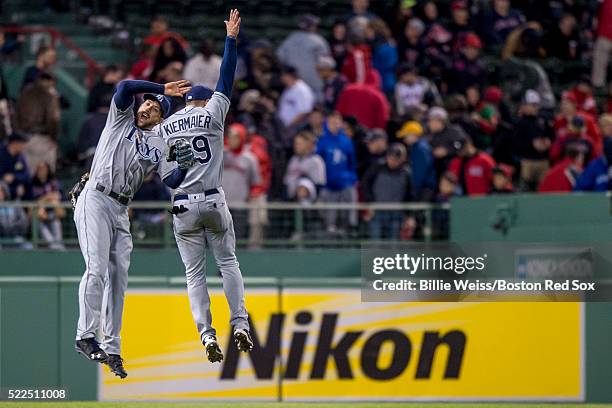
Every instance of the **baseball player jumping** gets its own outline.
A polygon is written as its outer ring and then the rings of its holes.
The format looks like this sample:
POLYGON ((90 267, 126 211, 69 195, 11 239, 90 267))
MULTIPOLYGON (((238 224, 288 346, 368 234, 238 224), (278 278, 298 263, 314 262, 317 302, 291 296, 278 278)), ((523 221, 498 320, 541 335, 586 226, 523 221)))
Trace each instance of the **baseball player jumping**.
POLYGON ((79 286, 79 315, 76 337, 76 351, 93 361, 107 364, 113 373, 123 379, 127 376, 120 353, 120 335, 124 302, 132 244, 127 206, 147 175, 156 169, 168 187, 175 188, 182 183, 187 173, 187 169, 193 165, 193 151, 187 143, 179 142, 172 148, 175 161, 168 161, 169 149, 156 127, 170 112, 170 101, 166 96, 183 96, 191 89, 187 81, 179 81, 162 85, 150 82, 125 80, 120 83, 113 97, 105 127, 99 140, 88 179, 86 174, 70 193, 75 206, 74 219, 77 228, 79 244, 86 264, 86 269, 79 286), (103 340, 101 346, 96 339, 104 304, 104 314, 103 340), (142 104, 134 116, 134 95, 146 93, 142 104))
POLYGON ((183 140, 190 143, 195 153, 195 164, 173 195, 174 231, 179 251, 186 269, 187 287, 192 313, 209 361, 222 362, 223 354, 218 344, 210 310, 210 303, 205 274, 205 246, 208 241, 223 279, 223 287, 230 309, 230 323, 233 328, 233 336, 239 351, 251 351, 253 346, 249 330, 248 316, 245 308, 243 279, 235 253, 235 236, 232 218, 227 206, 221 183, 223 164, 223 149, 224 121, 230 105, 230 99, 237 59, 236 42, 241 20, 238 10, 231 10, 229 21, 225 21, 227 34, 219 81, 214 91, 199 84, 186 94, 186 107, 165 120, 161 127, 162 136, 170 144, 183 140))

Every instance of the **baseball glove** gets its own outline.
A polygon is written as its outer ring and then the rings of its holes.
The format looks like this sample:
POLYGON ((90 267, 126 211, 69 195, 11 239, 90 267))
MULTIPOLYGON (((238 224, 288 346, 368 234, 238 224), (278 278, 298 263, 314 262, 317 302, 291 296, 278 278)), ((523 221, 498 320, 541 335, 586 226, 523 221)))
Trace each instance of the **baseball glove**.
POLYGON ((89 179, 89 172, 87 172, 82 175, 80 179, 72 188, 69 192, 68 194, 70 198, 73 209, 76 207, 76 204, 79 196, 85 187, 85 185, 89 179))
POLYGON ((185 170, 193 166, 195 160, 193 151, 190 144, 184 140, 178 140, 175 144, 171 146, 169 152, 167 160, 170 161, 177 161, 178 166, 181 170, 185 170))

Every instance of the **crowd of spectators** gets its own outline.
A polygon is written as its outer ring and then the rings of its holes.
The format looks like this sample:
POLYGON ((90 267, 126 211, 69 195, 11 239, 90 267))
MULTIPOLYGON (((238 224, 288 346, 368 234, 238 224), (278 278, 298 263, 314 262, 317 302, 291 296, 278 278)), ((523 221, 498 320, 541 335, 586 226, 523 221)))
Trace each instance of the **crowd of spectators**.
MULTIPOLYGON (((353 0, 351 13, 337 18, 327 38, 320 32, 318 16, 302 15, 296 28, 275 48, 267 39, 251 38, 241 31, 233 104, 227 119, 223 182, 229 204, 248 202, 293 201, 307 206, 313 203, 391 203, 422 202, 445 203, 455 196, 539 192, 603 191, 610 190, 609 165, 612 161, 612 108, 607 72, 612 48, 612 1, 546 0, 401 0, 392 16, 380 16, 371 10, 367 0, 353 0), (547 69, 551 64, 563 67, 555 72, 547 69)), ((16 105, 11 138, 0 152, 1 198, 6 199, 38 199, 47 202, 62 198, 53 180, 62 97, 57 92, 52 68, 56 61, 54 49, 41 47, 34 66, 29 67, 16 105)), ((184 78, 213 88, 218 78, 221 57, 215 53, 215 44, 205 38, 193 47, 177 32, 171 31, 163 16, 152 20, 150 34, 143 39, 141 53, 129 68, 111 64, 90 92, 87 115, 82 126, 77 147, 79 163, 86 169, 90 164, 115 86, 125 77, 163 82, 184 78)), ((324 211, 319 214, 322 226, 329 236, 345 235, 364 222, 371 238, 412 238, 416 217, 401 211, 324 211)), ((235 214, 237 233, 255 245, 264 237, 269 216, 264 209, 235 214)), ((45 211, 46 241, 56 243, 56 223, 64 214, 45 211)), ((164 200, 167 196, 153 188, 141 198, 164 200)))

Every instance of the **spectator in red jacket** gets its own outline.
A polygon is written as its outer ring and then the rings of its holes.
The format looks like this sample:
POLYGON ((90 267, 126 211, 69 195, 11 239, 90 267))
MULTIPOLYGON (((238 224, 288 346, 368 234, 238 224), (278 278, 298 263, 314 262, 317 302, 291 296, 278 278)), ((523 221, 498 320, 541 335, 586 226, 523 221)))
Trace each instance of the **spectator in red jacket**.
POLYGON ((350 83, 368 84, 380 89, 381 85, 381 78, 377 71, 373 68, 372 61, 372 52, 370 46, 366 44, 363 38, 359 37, 353 37, 351 43, 348 48, 348 52, 343 62, 341 73, 347 78, 350 83))
POLYGON ((336 109, 344 116, 353 116, 357 119, 359 123, 371 129, 378 128, 385 128, 390 115, 390 106, 384 94, 377 88, 364 84, 348 84, 340 94, 337 102, 336 109))
POLYGON ((463 142, 463 144, 458 153, 457 157, 453 158, 449 164, 448 170, 456 176, 463 191, 463 194, 471 196, 476 195, 486 195, 492 190, 493 170, 496 166, 494 159, 486 153, 478 150, 470 139, 466 138, 463 142))
POLYGON ((598 115, 596 103, 594 97, 589 77, 582 76, 577 84, 566 93, 568 98, 576 101, 576 107, 577 111, 589 114, 594 118, 598 115))
POLYGON ((164 16, 156 16, 151 22, 149 35, 142 42, 147 45, 152 45, 158 48, 166 39, 171 38, 177 40, 180 44, 184 51, 189 51, 189 47, 188 43, 179 33, 173 32, 168 30, 168 23, 164 16))
POLYGON ((612 24, 609 23, 612 21, 612 0, 603 0, 600 6, 598 18, 597 37, 594 47, 592 70, 592 84, 597 87, 602 87, 606 85, 606 79, 608 67, 612 50, 612 24))
POLYGON ((575 183, 582 171, 585 163, 585 151, 582 146, 573 144, 569 146, 566 152, 566 157, 547 172, 544 177, 538 188, 539 193, 565 192, 569 192, 573 190, 575 183))
POLYGON ((577 100, 573 94, 566 93, 563 96, 560 107, 560 112, 555 119, 553 128, 554 128, 556 139, 550 150, 550 161, 554 164, 560 161, 564 155, 564 148, 570 143, 575 142, 579 142, 589 149, 587 153, 587 161, 599 156, 602 151, 602 140, 599 128, 591 116, 581 112, 577 112, 577 100))

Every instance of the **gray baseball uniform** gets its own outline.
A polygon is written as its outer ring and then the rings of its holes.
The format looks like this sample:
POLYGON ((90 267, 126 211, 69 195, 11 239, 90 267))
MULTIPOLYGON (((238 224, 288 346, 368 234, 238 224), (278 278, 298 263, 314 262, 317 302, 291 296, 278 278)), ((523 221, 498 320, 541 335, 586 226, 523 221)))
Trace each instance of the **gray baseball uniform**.
POLYGON ((206 335, 215 335, 217 331, 213 328, 205 272, 205 246, 208 241, 223 280, 223 286, 230 310, 230 324, 236 329, 248 329, 248 316, 245 308, 243 279, 235 253, 235 236, 232 218, 226 203, 224 191, 221 187, 221 180, 223 165, 223 142, 225 117, 230 105, 229 99, 223 93, 215 92, 204 108, 189 106, 179 111, 165 121, 161 126, 161 132, 167 144, 172 145, 179 139, 184 139, 192 145, 196 160, 183 182, 174 192, 174 205, 184 207, 187 211, 175 215, 173 224, 176 241, 181 257, 186 269, 187 287, 193 318, 202 339, 206 335))
POLYGON ((163 180, 176 166, 176 162, 169 162, 165 159, 167 146, 157 130, 148 131, 137 128, 134 122, 133 103, 125 110, 119 110, 113 98, 105 127, 98 144, 90 173, 90 178, 76 204, 74 216, 80 247, 87 266, 79 287, 79 316, 76 339, 95 337, 100 325, 100 316, 104 305, 104 320, 102 348, 109 354, 120 354, 120 334, 125 291, 127 287, 128 270, 132 245, 127 203, 139 189, 145 176, 156 169, 163 180), (110 196, 111 192, 122 197, 123 204, 110 196))

